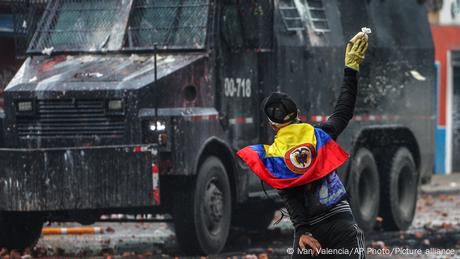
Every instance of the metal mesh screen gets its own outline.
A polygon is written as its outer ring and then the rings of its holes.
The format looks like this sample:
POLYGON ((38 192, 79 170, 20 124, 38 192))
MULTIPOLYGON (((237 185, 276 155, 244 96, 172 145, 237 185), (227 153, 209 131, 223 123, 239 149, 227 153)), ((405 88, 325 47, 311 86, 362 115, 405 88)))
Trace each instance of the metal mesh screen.
POLYGON ((125 47, 130 48, 151 48, 156 44, 161 48, 172 48, 189 49, 204 48, 206 41, 206 34, 209 9, 209 0, 184 0, 180 1, 160 0, 137 0, 134 3, 129 22, 125 47))
POLYGON ((116 31, 118 22, 119 24, 123 17, 119 17, 122 13, 123 8, 130 8, 123 1, 115 0, 60 0, 52 2, 48 5, 35 37, 30 46, 29 51, 41 51, 46 48, 51 48, 55 51, 78 50, 84 51, 93 50, 103 50, 114 38, 115 33, 121 34, 125 33, 123 29, 116 31))

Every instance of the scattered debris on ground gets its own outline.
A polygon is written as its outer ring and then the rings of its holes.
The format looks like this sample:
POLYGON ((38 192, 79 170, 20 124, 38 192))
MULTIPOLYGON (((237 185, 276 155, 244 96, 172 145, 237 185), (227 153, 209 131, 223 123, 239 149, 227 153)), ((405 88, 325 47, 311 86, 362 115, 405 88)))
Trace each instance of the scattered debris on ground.
MULTIPOLYGON (((98 223, 97 227, 102 229, 101 233, 77 235, 52 235, 42 236, 37 245, 32 249, 27 249, 21 252, 15 250, 9 251, 4 248, 0 250, 0 257, 9 259, 18 258, 24 259, 45 257, 66 256, 78 257, 97 256, 106 258, 119 257, 139 258, 183 256, 176 244, 173 225, 169 223, 156 223, 139 222, 135 223, 98 223)), ((418 200, 416 216, 411 228, 407 231, 399 232, 376 232, 367 234, 367 242, 368 248, 386 250, 390 251, 395 248, 414 249, 454 249, 460 256, 460 195, 450 194, 432 195, 423 193, 418 200)), ((288 257, 286 251, 292 244, 292 226, 288 217, 284 217, 277 225, 272 224, 265 233, 249 233, 242 229, 232 229, 230 241, 222 255, 225 258, 263 259, 288 257)), ((76 223, 51 223, 49 227, 69 228, 81 226, 76 223)), ((274 218, 275 223, 281 216, 281 212, 276 212, 274 218)), ((380 255, 370 255, 369 258, 390 258, 380 255)), ((377 221, 380 226, 385 219, 377 217, 377 221)), ((414 256, 398 257, 392 256, 391 258, 414 258, 414 256)), ((419 258, 444 258, 442 257, 415 257, 419 258)))

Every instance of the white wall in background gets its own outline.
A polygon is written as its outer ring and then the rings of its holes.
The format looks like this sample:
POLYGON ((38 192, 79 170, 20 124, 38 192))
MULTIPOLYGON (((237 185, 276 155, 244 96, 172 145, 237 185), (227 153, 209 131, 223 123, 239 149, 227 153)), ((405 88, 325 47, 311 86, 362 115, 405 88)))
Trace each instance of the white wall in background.
POLYGON ((443 25, 460 25, 460 0, 443 0, 443 4, 442 8, 439 13, 440 17, 439 18, 439 23, 443 25))

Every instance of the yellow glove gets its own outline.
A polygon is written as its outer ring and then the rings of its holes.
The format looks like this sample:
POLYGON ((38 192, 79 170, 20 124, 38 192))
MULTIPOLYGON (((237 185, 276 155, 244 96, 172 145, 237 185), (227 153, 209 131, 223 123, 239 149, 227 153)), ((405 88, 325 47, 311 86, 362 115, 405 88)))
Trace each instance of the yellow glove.
POLYGON ((365 54, 367 50, 368 46, 368 35, 362 32, 359 32, 351 39, 347 45, 346 49, 345 58, 345 66, 355 70, 359 72, 359 66, 365 58, 365 54))

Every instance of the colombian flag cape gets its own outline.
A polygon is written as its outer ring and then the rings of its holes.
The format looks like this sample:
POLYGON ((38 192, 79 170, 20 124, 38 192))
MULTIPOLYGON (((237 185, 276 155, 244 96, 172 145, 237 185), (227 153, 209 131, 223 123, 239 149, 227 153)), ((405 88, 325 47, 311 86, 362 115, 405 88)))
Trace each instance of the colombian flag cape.
POLYGON ((326 133, 322 130, 305 123, 293 124, 281 128, 278 132, 273 145, 256 145, 248 146, 238 151, 237 154, 259 178, 272 187, 278 189, 284 189, 307 184, 320 179, 335 171, 339 167, 348 159, 348 154, 326 133))

